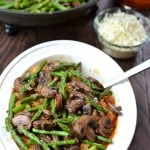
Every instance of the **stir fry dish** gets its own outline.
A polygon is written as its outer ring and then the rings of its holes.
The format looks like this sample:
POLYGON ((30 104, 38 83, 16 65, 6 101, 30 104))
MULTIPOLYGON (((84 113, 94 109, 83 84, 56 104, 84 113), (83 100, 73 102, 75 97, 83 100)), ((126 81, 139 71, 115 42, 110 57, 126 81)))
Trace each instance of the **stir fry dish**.
POLYGON ((86 3, 89 0, 0 0, 0 9, 16 10, 19 11, 33 13, 39 13, 43 12, 52 13, 58 11, 63 11, 68 10, 72 8, 77 7, 86 3))
POLYGON ((30 67, 22 76, 15 79, 13 89, 8 108, 8 115, 5 119, 6 130, 8 131, 21 150, 61 150, 103 150, 107 149, 107 146, 112 143, 112 139, 116 129, 118 116, 121 115, 121 106, 116 106, 113 94, 109 89, 104 89, 103 85, 96 79, 92 77, 84 77, 81 72, 82 68, 81 63, 74 63, 58 61, 42 60, 41 62, 30 67))

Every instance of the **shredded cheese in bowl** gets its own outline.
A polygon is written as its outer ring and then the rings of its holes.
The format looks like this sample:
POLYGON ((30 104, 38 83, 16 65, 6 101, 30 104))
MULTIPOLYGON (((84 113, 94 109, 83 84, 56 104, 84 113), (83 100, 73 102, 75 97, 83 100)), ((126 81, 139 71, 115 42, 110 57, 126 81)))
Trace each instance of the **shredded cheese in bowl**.
POLYGON ((100 13, 94 20, 94 29, 95 29, 99 39, 101 41, 105 51, 109 54, 114 57, 121 58, 128 58, 134 56, 143 43, 146 41, 148 35, 147 31, 150 32, 150 25, 148 20, 142 15, 134 11, 130 10, 121 9, 117 8, 113 8, 113 12, 112 9, 109 9, 100 13), (146 24, 148 24, 148 29, 144 29, 146 24))
POLYGON ((145 40, 146 36, 145 30, 141 23, 140 22, 137 18, 136 16, 122 12, 119 10, 118 12, 111 14, 107 14, 99 24, 99 28, 98 30, 101 36, 108 41, 114 44, 122 46, 134 46, 140 44, 145 40))

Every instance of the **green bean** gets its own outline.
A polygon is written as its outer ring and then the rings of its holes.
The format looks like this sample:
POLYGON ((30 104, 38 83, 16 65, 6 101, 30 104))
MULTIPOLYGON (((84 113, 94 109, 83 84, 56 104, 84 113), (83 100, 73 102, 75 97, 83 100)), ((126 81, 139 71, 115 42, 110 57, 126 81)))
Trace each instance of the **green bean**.
POLYGON ((8 118, 11 119, 12 119, 14 113, 13 110, 15 106, 16 96, 15 94, 12 94, 9 102, 8 113, 8 118))
POLYGON ((34 133, 45 134, 53 135, 62 136, 67 136, 70 134, 68 132, 55 130, 48 131, 44 130, 40 130, 38 129, 32 128, 32 130, 34 133))
POLYGON ((27 89, 30 85, 37 77, 39 73, 43 68, 46 64, 48 62, 45 60, 43 60, 40 64, 35 73, 32 74, 25 85, 21 88, 20 93, 22 96, 27 90, 27 89))
POLYGON ((91 98, 89 97, 88 96, 87 100, 90 104, 91 105, 99 111, 108 112, 108 110, 97 103, 91 98))
POLYGON ((22 127, 20 130, 22 131, 25 136, 34 141, 40 145, 41 145, 44 150, 50 150, 50 149, 45 142, 41 140, 34 134, 30 132, 26 129, 22 127))
POLYGON ((17 134, 11 123, 10 119, 8 118, 9 117, 5 118, 5 123, 7 130, 7 132, 8 130, 15 141, 19 146, 22 150, 28 150, 28 148, 21 138, 20 138, 19 134, 18 136, 17 134))
POLYGON ((32 122, 38 119, 42 113, 43 112, 43 108, 44 110, 47 106, 48 104, 48 100, 49 99, 45 98, 43 103, 39 108, 37 112, 36 112, 32 118, 32 122))
POLYGON ((96 138, 101 141, 108 143, 112 143, 112 140, 99 135, 96 135, 96 138))
POLYGON ((72 139, 73 140, 66 140, 53 142, 47 143, 49 144, 47 145, 52 147, 54 145, 60 146, 67 145, 71 145, 76 144, 76 140, 72 139))
POLYGON ((101 144, 92 142, 88 140, 82 140, 82 143, 87 144, 91 146, 97 146, 95 147, 102 150, 106 150, 106 146, 105 146, 101 144))

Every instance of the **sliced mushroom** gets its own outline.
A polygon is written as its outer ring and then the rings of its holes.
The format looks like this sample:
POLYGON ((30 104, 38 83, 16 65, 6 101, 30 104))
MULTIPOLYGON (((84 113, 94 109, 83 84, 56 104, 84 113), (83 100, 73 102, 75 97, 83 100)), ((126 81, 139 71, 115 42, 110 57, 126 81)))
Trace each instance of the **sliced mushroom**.
POLYGON ((113 125, 109 117, 105 116, 101 118, 98 122, 99 126, 98 130, 100 135, 104 136, 105 137, 109 137, 111 134, 115 126, 113 125))
POLYGON ((46 85, 52 81, 51 75, 50 75, 49 71, 43 70, 39 73, 39 75, 38 80, 39 84, 43 86, 44 85, 46 85))
POLYGON ((76 121, 75 122, 73 125, 73 132, 77 138, 81 139, 85 137, 89 140, 91 141, 95 141, 95 134, 94 129, 98 128, 97 127, 97 123, 96 121, 92 116, 88 115, 84 115, 82 116, 76 121))
POLYGON ((53 116, 50 111, 51 110, 43 109, 43 116, 48 119, 51 119, 53 116))
POLYGON ((87 92, 90 92, 90 87, 88 86, 83 82, 78 79, 74 78, 73 77, 72 82, 81 89, 87 92))
POLYGON ((63 101, 62 94, 61 93, 57 93, 55 97, 55 110, 58 111, 62 109, 62 99, 63 101))
POLYGON ((17 92, 19 92, 21 88, 22 88, 24 84, 23 79, 22 77, 19 77, 15 79, 14 84, 14 90, 17 92))
POLYGON ((108 102, 107 104, 108 104, 109 109, 118 115, 122 115, 121 110, 121 108, 117 109, 117 107, 116 107, 112 104, 108 102))
POLYGON ((33 122, 33 127, 36 129, 41 129, 48 130, 53 129, 54 125, 54 124, 52 120, 40 119, 42 120, 37 120, 33 122))
POLYGON ((87 103, 86 101, 86 97, 83 93, 75 91, 74 91, 70 93, 69 98, 67 101, 67 105, 66 106, 68 110, 70 113, 74 113, 81 108, 87 103))
POLYGON ((39 136, 38 136, 41 140, 47 142, 45 143, 50 143, 52 140, 53 139, 49 136, 44 134, 39 134, 39 136))
POLYGON ((47 86, 42 86, 40 91, 41 95, 47 98, 54 98, 57 92, 56 90, 47 86))
POLYGON ((72 145, 69 147, 65 148, 65 150, 80 150, 79 146, 77 145, 72 145))
POLYGON ((19 115, 18 115, 14 117, 13 117, 11 121, 12 121, 12 125, 15 127, 16 127, 18 133, 22 133, 20 129, 22 127, 27 128, 25 129, 30 130, 32 125, 31 121, 31 117, 27 115, 23 115, 21 114, 19 115))
POLYGON ((46 70, 53 71, 54 71, 58 66, 59 68, 60 62, 50 62, 46 65, 45 69, 46 67, 46 70))

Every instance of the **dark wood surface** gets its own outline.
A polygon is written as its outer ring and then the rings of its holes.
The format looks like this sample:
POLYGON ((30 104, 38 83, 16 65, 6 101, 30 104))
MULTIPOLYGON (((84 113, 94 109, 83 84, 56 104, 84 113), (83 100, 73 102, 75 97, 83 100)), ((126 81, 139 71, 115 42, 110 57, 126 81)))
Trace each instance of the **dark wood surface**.
MULTIPOLYGON (((22 52, 31 47, 37 44, 48 41, 64 39, 81 41, 92 45, 98 48, 102 48, 99 42, 93 29, 93 20, 98 11, 117 5, 112 2, 114 1, 106 0, 100 0, 97 5, 98 9, 94 8, 91 12, 83 16, 77 18, 68 22, 57 25, 41 27, 19 27, 17 35, 10 36, 5 33, 5 29, 3 23, 0 23, 0 74, 11 61, 18 55, 22 52)), ((147 70, 142 72, 134 76, 129 79, 133 88, 135 94, 137 105, 137 125, 134 137, 128 150, 150 150, 150 69, 147 70)), ((150 42, 144 46, 144 48, 137 55, 135 58, 129 59, 124 60, 114 59, 121 67, 125 71, 137 65, 150 58, 150 42)), ((150 11, 142 12, 143 13, 150 18, 150 11)))

